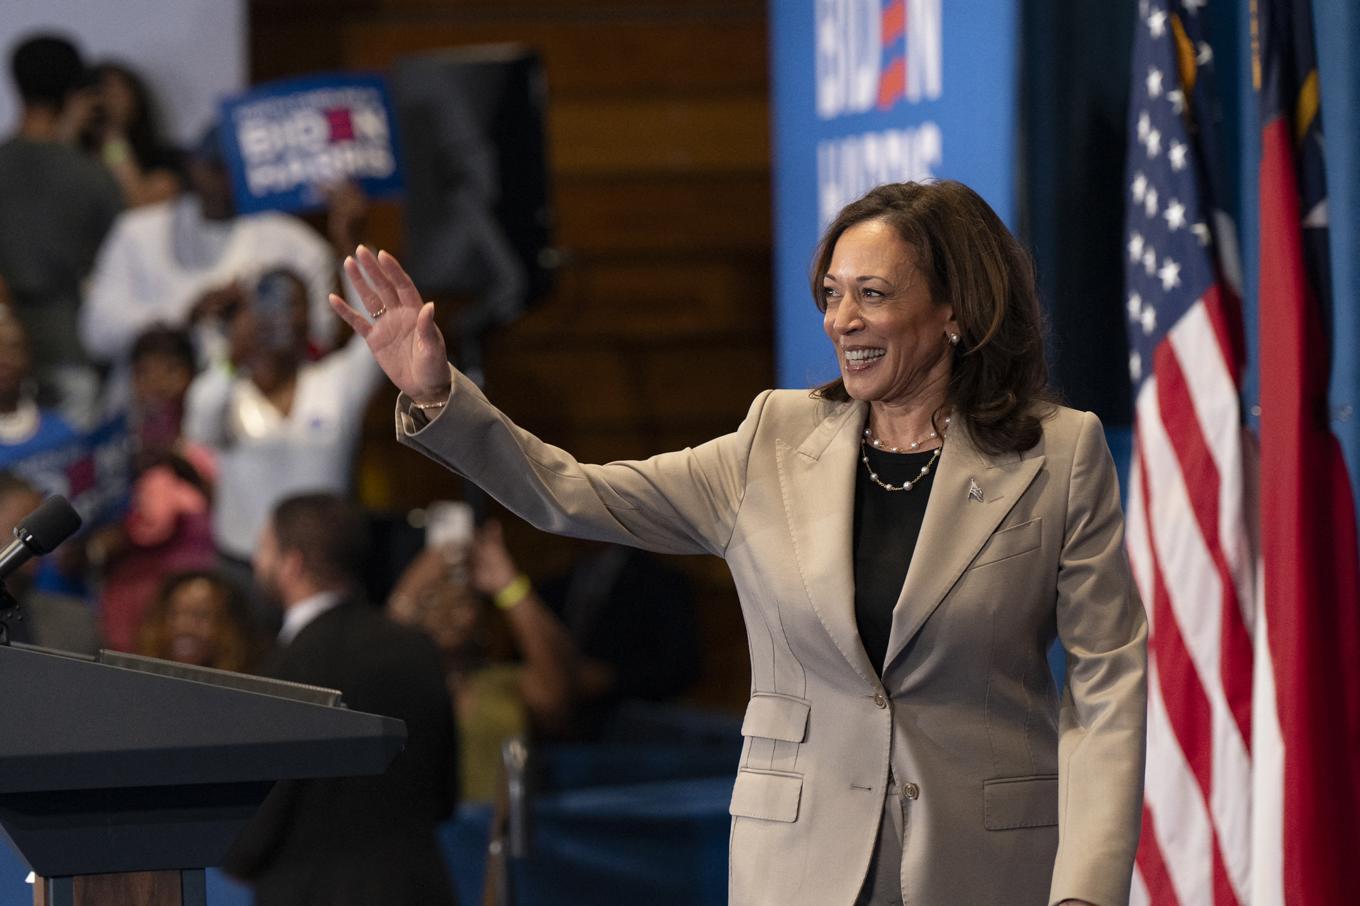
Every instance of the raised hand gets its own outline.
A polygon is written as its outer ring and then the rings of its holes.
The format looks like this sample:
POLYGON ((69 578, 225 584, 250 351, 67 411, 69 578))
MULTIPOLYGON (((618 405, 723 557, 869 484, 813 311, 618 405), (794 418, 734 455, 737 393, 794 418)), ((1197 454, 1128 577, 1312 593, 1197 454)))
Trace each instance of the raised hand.
POLYGON ((375 255, 364 246, 359 246, 354 255, 344 259, 344 269, 372 320, 366 319, 339 296, 331 293, 329 300, 332 308, 368 345, 376 361, 394 384, 418 403, 443 401, 450 392, 449 366, 444 338, 434 320, 434 303, 424 301, 408 275, 394 257, 384 251, 375 255))

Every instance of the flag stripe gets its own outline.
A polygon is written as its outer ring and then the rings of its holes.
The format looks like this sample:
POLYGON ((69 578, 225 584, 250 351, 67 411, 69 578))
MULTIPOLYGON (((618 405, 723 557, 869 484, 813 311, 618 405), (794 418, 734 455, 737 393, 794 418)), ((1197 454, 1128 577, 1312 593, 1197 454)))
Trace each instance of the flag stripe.
POLYGON ((1160 848, 1154 820, 1151 810, 1145 803, 1142 814, 1142 839, 1148 841, 1147 845, 1140 847, 1137 858, 1138 875, 1144 890, 1142 899, 1146 902, 1154 901, 1169 906, 1179 906, 1179 901, 1177 897, 1160 848))
POLYGON ((1220 363, 1227 381, 1234 389, 1231 398, 1236 399, 1236 388, 1240 386, 1243 352, 1241 302, 1233 293, 1215 284, 1204 295, 1202 300, 1204 309, 1210 321, 1220 355, 1220 363))
MULTIPOLYGON (((1166 640, 1171 656, 1181 656, 1172 642, 1180 640, 1195 672, 1177 677, 1178 682, 1193 680, 1211 707, 1207 713, 1195 707, 1195 719, 1208 718, 1202 729, 1217 745, 1197 740, 1220 767, 1213 774, 1232 772, 1224 778, 1243 796, 1250 778, 1245 738, 1238 732, 1224 690, 1215 680, 1220 674, 1221 610, 1216 606, 1205 606, 1205 602, 1221 602, 1225 587, 1215 566, 1213 553, 1207 546, 1191 502, 1192 481, 1181 472, 1182 464, 1175 452, 1172 428, 1186 435, 1196 429, 1183 401, 1177 398, 1164 405, 1161 370, 1166 369, 1170 384, 1182 386, 1179 365, 1169 344, 1158 350, 1158 377, 1147 382, 1137 404, 1141 450, 1147 476, 1158 476, 1157 482, 1148 488, 1149 533, 1161 575, 1177 579, 1167 590, 1169 609, 1159 615, 1158 636, 1166 640), (1172 626, 1161 625, 1168 618, 1175 619, 1172 626)), ((1197 776, 1205 776, 1205 797, 1211 799, 1213 780, 1196 769, 1197 776)))
POLYGON ((1182 900, 1192 903, 1236 904, 1240 901, 1224 869, 1218 831, 1208 816, 1215 813, 1215 775, 1222 773, 1212 731, 1225 721, 1215 719, 1215 708, 1200 679, 1165 579, 1168 550, 1184 549, 1188 542, 1178 539, 1173 545, 1160 538, 1156 527, 1183 525, 1193 520, 1181 513, 1174 520, 1158 514, 1159 504, 1169 499, 1165 490, 1154 496, 1148 475, 1160 474, 1164 485, 1178 481, 1173 456, 1167 448, 1156 409, 1157 379, 1150 379, 1140 394, 1138 448, 1142 492, 1141 507, 1153 517, 1144 522, 1147 546, 1142 551, 1151 567, 1152 586, 1142 590, 1145 602, 1151 602, 1155 629, 1148 642, 1154 657, 1149 669, 1149 697, 1158 707, 1149 707, 1149 764, 1161 772, 1148 785, 1147 796, 1155 814, 1162 809, 1173 814, 1163 848, 1176 860, 1187 860, 1208 874, 1201 878, 1184 868, 1178 874, 1186 879, 1176 885, 1182 900), (1186 820, 1193 807, 1193 812, 1204 825, 1203 833, 1193 834, 1190 846, 1176 840, 1183 834, 1190 834, 1193 825, 1186 820), (1166 738, 1166 751, 1158 751, 1154 762, 1153 734, 1166 738), (1169 770, 1173 759, 1185 772, 1169 770))
MULTIPOLYGON (((1237 387, 1231 371, 1232 349, 1224 334, 1225 309, 1240 310, 1240 300, 1214 287, 1205 295, 1202 305, 1194 306, 1169 334, 1182 367, 1204 443, 1216 464, 1221 481, 1217 497, 1218 535, 1215 545, 1227 561, 1231 584, 1236 592, 1237 613, 1233 616, 1250 645, 1256 564, 1250 541, 1245 532, 1247 517, 1245 439, 1237 387)), ((1252 658, 1249 648, 1245 659, 1236 659, 1232 662, 1249 675, 1252 658)), ((1236 648, 1228 653, 1236 657, 1240 652, 1236 648)))
MULTIPOLYGON (((1277 710, 1273 662, 1269 650, 1270 619, 1268 610, 1262 606, 1260 611, 1253 682, 1254 687, 1252 808, 1253 812, 1251 903, 1272 906, 1284 903, 1283 825, 1284 821, 1284 744, 1277 710)), ((1263 580, 1256 586, 1264 590, 1263 580)))
POLYGON ((1181 902, 1197 905, 1214 903, 1212 865, 1207 855, 1215 847, 1209 816, 1189 767, 1170 727, 1168 711, 1161 694, 1162 684, 1155 663, 1149 667, 1148 763, 1155 766, 1155 783, 1148 783, 1145 800, 1159 834, 1145 843, 1160 849, 1170 882, 1166 888, 1149 888, 1153 903, 1160 905, 1181 902))
POLYGON ((1219 675, 1226 704, 1236 723, 1244 749, 1250 741, 1250 689, 1251 643, 1241 616, 1236 580, 1220 543, 1220 494, 1224 488, 1219 469, 1201 426, 1196 398, 1190 391, 1185 373, 1181 368, 1182 357, 1172 352, 1177 346, 1190 352, 1185 358, 1193 372, 1196 359, 1211 354, 1210 349, 1202 346, 1195 327, 1207 323, 1204 318, 1195 318, 1192 310, 1171 333, 1172 344, 1159 348, 1156 365, 1158 397, 1168 440, 1174 449, 1198 529, 1219 580, 1221 605, 1216 615, 1220 621, 1219 642, 1219 675), (1189 337, 1179 332, 1187 328, 1189 337))

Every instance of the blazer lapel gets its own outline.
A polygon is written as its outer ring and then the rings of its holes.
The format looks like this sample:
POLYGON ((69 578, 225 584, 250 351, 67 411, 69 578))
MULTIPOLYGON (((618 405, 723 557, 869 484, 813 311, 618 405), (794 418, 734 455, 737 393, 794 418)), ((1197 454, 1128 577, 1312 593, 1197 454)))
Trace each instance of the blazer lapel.
POLYGON ((780 438, 775 444, 782 496, 798 568, 811 607, 846 660, 869 683, 879 682, 857 631, 854 610, 854 586, 852 553, 854 488, 860 437, 867 409, 862 403, 849 403, 831 412, 796 447, 780 438))
POLYGON ((956 424, 951 430, 938 464, 920 535, 894 614, 885 661, 885 674, 940 603, 1037 474, 1045 458, 1038 450, 992 458, 978 452, 964 425, 956 424))

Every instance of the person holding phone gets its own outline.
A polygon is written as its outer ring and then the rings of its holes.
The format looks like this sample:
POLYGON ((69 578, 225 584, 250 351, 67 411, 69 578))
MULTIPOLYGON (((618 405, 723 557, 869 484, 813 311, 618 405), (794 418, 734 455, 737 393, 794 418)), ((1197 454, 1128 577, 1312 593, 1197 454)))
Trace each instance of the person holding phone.
POLYGON ((220 553, 242 578, 271 508, 284 497, 304 491, 348 492, 366 403, 381 375, 361 339, 354 338, 345 346, 315 362, 308 358, 307 286, 300 276, 284 268, 262 274, 242 295, 241 300, 224 311, 229 344, 227 355, 196 376, 187 393, 184 428, 186 438, 211 449, 217 461, 217 483, 212 516, 214 541, 220 553))
MULTIPOLYGON (((463 530, 450 533, 432 519, 427 527, 430 543, 403 572, 387 602, 387 615, 397 622, 420 628, 434 641, 440 652, 459 729, 462 799, 472 802, 493 802, 501 786, 502 746, 506 740, 527 734, 557 736, 570 727, 576 698, 579 655, 567 630, 541 600, 507 548, 499 522, 490 521, 473 533, 470 511, 463 530)), ((460 512, 448 503, 428 513, 460 512)))

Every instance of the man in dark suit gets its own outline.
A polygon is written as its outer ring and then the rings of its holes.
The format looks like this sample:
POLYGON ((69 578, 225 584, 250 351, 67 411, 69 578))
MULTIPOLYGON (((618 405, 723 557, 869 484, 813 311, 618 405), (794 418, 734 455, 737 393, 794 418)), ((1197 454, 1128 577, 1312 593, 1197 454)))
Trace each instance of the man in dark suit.
POLYGON ((363 521, 353 507, 332 494, 311 494, 289 498, 276 507, 255 551, 254 570, 260 588, 284 608, 279 648, 264 671, 277 678, 339 689, 351 709, 404 719, 408 734, 407 746, 381 777, 280 782, 236 844, 225 865, 228 872, 253 884, 257 906, 450 906, 456 901, 436 843, 435 826, 452 812, 457 790, 456 734, 451 703, 435 647, 424 635, 391 622, 355 596, 366 543, 363 521))

